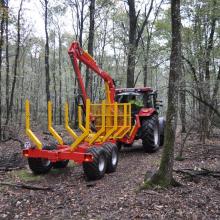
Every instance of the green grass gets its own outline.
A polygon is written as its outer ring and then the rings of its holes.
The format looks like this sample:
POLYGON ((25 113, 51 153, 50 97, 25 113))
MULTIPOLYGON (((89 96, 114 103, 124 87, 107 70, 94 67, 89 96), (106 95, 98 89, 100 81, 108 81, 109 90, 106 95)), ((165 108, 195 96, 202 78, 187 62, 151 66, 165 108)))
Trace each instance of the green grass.
POLYGON ((33 174, 30 170, 26 169, 16 170, 12 171, 10 175, 11 175, 11 178, 17 180, 25 182, 32 182, 30 181, 36 182, 41 180, 47 176, 50 175, 54 176, 59 175, 60 175, 66 172, 70 169, 74 169, 75 165, 71 160, 68 165, 67 170, 66 168, 62 169, 51 169, 49 173, 45 175, 37 175, 33 174))
POLYGON ((30 171, 26 169, 21 169, 23 170, 17 170, 12 172, 11 174, 13 178, 18 179, 25 182, 34 181, 39 181, 44 177, 41 175, 36 175, 34 174, 30 171))
POLYGON ((68 166, 66 168, 56 169, 51 169, 49 173, 47 174, 56 175, 61 175, 67 172, 69 172, 69 170, 74 169, 75 165, 74 162, 70 161, 69 160, 68 166))
POLYGON ((68 167, 73 168, 75 167, 75 163, 73 161, 69 161, 68 166, 68 167))

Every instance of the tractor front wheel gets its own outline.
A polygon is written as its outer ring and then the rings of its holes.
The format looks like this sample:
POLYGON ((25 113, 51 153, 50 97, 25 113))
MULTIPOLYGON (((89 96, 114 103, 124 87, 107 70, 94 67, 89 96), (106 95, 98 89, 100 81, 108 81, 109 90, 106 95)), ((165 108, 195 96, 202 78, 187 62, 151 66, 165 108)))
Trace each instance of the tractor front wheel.
POLYGON ((96 147, 92 147, 88 149, 86 153, 88 153, 92 154, 93 158, 93 162, 83 162, 83 168, 85 175, 86 176, 88 180, 94 180, 101 179, 104 175, 106 171, 107 165, 106 153, 105 153, 104 149, 96 147))
POLYGON ((107 167, 106 172, 109 173, 115 172, 117 167, 119 154, 118 152, 118 148, 116 144, 110 143, 105 143, 103 146, 104 151, 105 149, 107 160, 107 167))
POLYGON ((141 136, 142 141, 145 152, 151 153, 157 151, 159 148, 160 140, 159 127, 158 116, 156 115, 152 115, 151 117, 147 117, 142 119, 141 136))

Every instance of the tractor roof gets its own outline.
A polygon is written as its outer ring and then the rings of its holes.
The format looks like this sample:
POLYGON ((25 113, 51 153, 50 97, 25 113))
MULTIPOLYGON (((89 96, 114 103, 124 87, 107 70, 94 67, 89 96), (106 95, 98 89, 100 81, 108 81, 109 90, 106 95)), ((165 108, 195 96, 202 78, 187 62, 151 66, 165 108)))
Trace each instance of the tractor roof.
POLYGON ((140 88, 120 88, 116 89, 116 94, 127 92, 133 92, 140 93, 153 92, 153 89, 149 87, 144 87, 140 88))

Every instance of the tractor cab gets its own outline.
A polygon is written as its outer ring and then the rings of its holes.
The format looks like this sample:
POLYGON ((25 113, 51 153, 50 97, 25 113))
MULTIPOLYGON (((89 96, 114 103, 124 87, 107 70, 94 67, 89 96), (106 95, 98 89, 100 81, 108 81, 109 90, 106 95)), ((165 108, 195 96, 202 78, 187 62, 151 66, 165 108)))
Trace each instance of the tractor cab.
POLYGON ((141 109, 146 108, 152 108, 156 109, 157 107, 157 92, 152 90, 153 89, 146 87, 148 88, 144 88, 122 89, 116 89, 116 93, 115 100, 119 103, 131 103, 132 113, 133 116, 139 113, 141 109))
MULTIPOLYGON (((163 117, 158 117, 158 110, 161 105, 157 98, 157 91, 156 91, 149 87, 145 87, 141 88, 130 88, 116 89, 115 101, 119 103, 130 103, 131 107, 132 125, 136 127, 134 139, 142 139, 143 147, 146 152, 152 152, 156 151, 159 147, 163 145, 165 120, 163 117)), ((118 141, 119 148, 123 144, 124 147, 132 146, 133 140, 123 138, 118 141)))

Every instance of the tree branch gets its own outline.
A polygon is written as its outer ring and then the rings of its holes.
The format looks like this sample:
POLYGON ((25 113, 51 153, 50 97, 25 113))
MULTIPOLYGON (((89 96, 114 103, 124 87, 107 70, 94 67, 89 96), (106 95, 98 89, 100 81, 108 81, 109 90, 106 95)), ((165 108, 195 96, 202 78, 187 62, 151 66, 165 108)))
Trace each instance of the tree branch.
POLYGON ((35 186, 22 183, 14 183, 4 182, 0 182, 0 185, 10 186, 20 188, 34 190, 42 190, 46 191, 48 190, 52 190, 52 189, 51 187, 47 187, 35 186))
POLYGON ((148 22, 149 17, 151 12, 153 8, 153 1, 155 0, 151 0, 151 2, 147 15, 146 12, 146 5, 145 8, 145 18, 140 29, 137 34, 138 34, 137 37, 136 41, 136 45, 137 47, 139 42, 145 27, 148 22))
POLYGON ((193 97, 197 99, 198 101, 202 103, 208 107, 219 117, 220 117, 220 111, 217 110, 212 104, 213 103, 210 103, 203 99, 201 96, 199 97, 195 95, 190 91, 185 89, 186 90, 181 90, 179 91, 184 91, 188 93, 193 97))

